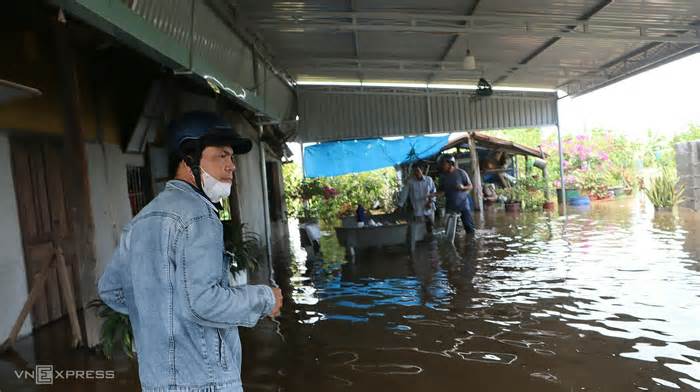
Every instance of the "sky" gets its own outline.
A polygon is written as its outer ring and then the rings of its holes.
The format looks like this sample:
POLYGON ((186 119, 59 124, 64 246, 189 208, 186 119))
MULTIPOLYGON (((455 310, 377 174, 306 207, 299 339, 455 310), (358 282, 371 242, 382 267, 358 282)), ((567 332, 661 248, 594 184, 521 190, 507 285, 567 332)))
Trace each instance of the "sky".
POLYGON ((560 126, 564 133, 580 133, 595 128, 602 128, 623 133, 631 137, 645 137, 648 130, 669 135, 687 130, 689 123, 700 124, 700 54, 695 54, 634 76, 596 91, 573 99, 565 98, 559 101, 560 126))

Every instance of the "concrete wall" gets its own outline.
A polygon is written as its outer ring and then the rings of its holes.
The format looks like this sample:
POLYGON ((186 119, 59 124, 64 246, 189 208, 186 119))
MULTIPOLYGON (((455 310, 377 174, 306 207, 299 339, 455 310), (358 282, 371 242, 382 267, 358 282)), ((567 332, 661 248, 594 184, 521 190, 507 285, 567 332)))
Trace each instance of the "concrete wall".
POLYGON ((700 140, 697 141, 679 143, 675 145, 677 170, 680 182, 685 186, 685 193, 684 195, 685 201, 681 206, 700 211, 700 140))
MULTIPOLYGON (((0 210, 2 214, 0 221, 0 247, 2 251, 0 257, 0 297, 4 300, 0 302, 0 342, 7 338, 22 307, 28 296, 28 291, 23 249, 12 171, 9 141, 6 135, 0 133, 0 210)), ((25 321, 20 332, 20 336, 31 334, 31 314, 25 321)))

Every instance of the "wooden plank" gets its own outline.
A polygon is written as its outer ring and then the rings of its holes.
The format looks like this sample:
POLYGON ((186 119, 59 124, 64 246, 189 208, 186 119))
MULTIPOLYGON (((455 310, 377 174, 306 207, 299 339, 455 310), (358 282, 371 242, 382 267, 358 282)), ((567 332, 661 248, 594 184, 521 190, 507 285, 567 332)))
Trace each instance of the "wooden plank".
POLYGON ((46 174, 43 149, 41 144, 33 144, 29 151, 29 158, 30 172, 32 184, 32 192, 34 208, 37 219, 37 235, 31 240, 50 240, 51 230, 51 223, 46 181, 46 174))
MULTIPOLYGON (((95 269, 96 259, 94 252, 94 230, 91 209, 90 193, 84 135, 81 125, 81 113, 79 92, 77 84, 78 78, 74 50, 69 33, 69 26, 55 19, 51 24, 51 32, 54 39, 55 69, 60 101, 62 105, 64 131, 63 136, 63 160, 66 165, 65 171, 71 175, 65 177, 65 188, 68 216, 71 223, 77 258, 79 277, 74 283, 79 293, 79 301, 84 307, 97 296, 95 269)), ((83 312, 88 347, 99 343, 99 322, 93 312, 83 312)))
POLYGON ((68 308, 68 312, 71 329, 73 333, 73 346, 76 347, 82 342, 82 336, 77 314, 77 309, 75 305, 75 300, 73 297, 72 285, 65 261, 63 252, 61 248, 57 246, 56 251, 55 265, 58 269, 58 274, 60 278, 64 301, 68 308))
MULTIPOLYGON (((23 323, 40 294, 40 289, 32 289, 29 293, 28 297, 16 321, 6 342, 2 344, 2 348, 0 351, 4 351, 7 346, 14 347, 16 339, 23 323)), ((34 278, 32 286, 38 288, 43 286, 44 280, 46 277, 46 271, 49 267, 51 263, 51 259, 45 260, 39 271, 34 278)))
MULTIPOLYGON (((25 143, 13 138, 11 142, 11 148, 13 167, 12 167, 20 224, 24 242, 28 238, 34 238, 37 234, 37 228, 36 219, 33 214, 34 211, 32 207, 33 201, 31 196, 32 192, 31 179, 30 175, 27 149, 25 143)), ((28 283, 31 283, 32 278, 30 275, 28 283)))
POLYGON ((39 327, 51 321, 49 310, 48 295, 49 293, 47 289, 46 281, 49 276, 50 267, 46 267, 46 262, 52 258, 54 253, 52 244, 48 241, 43 244, 27 247, 25 253, 27 260, 27 267, 31 269, 31 274, 32 278, 31 283, 30 290, 34 290, 35 279, 37 274, 41 273, 43 267, 47 269, 42 273, 45 275, 42 280, 42 286, 37 288, 37 297, 34 303, 32 314, 32 318, 34 327, 39 327))
POLYGON ((45 152, 46 170, 46 178, 47 182, 51 215, 51 230, 55 239, 67 237, 70 235, 69 231, 64 191, 62 169, 63 165, 61 157, 61 147, 56 144, 47 144, 45 152))
POLYGON ((46 300, 48 316, 49 321, 53 321, 60 318, 65 314, 62 312, 61 297, 61 292, 59 289, 59 281, 57 268, 53 266, 47 271, 47 278, 45 283, 47 296, 46 300))
MULTIPOLYGON (((45 195, 45 200, 41 201, 43 209, 47 211, 49 219, 47 230, 47 234, 52 240, 53 244, 59 236, 67 234, 61 231, 61 217, 65 215, 65 208, 62 202, 60 202, 63 198, 63 191, 60 168, 60 163, 56 159, 56 152, 59 148, 53 143, 46 142, 41 144, 44 180, 45 184, 43 188, 35 189, 35 192, 45 195)), ((47 308, 49 321, 53 321, 62 317, 64 314, 61 303, 61 293, 59 289, 59 279, 57 269, 54 263, 48 271, 46 280, 47 308)))

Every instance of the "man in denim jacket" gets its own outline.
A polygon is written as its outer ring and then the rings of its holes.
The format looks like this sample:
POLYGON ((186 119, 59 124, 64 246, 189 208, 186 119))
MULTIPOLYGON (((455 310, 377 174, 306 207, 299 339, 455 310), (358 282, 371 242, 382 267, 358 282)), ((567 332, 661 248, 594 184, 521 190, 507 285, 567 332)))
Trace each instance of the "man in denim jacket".
POLYGON ((139 377, 143 391, 242 391, 241 376, 241 347, 237 326, 253 327, 262 317, 279 315, 282 297, 278 288, 251 285, 231 287, 228 277, 228 256, 224 255, 223 228, 218 216, 219 202, 229 194, 235 169, 233 154, 246 154, 252 147, 250 140, 237 137, 230 125, 213 113, 191 111, 172 124, 169 130, 169 146, 177 168, 175 176, 158 196, 139 212, 123 230, 119 245, 98 284, 99 295, 108 306, 129 316, 133 329, 139 367, 139 377))

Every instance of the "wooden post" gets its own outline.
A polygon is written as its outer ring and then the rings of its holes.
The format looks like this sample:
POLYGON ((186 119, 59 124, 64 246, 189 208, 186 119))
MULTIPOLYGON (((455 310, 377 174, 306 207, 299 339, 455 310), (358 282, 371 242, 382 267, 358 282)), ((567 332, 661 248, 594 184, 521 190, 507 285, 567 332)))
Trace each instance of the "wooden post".
POLYGON ((469 136, 469 141, 472 169, 473 176, 472 177, 473 188, 475 205, 474 207, 476 210, 483 211, 483 194, 481 177, 479 163, 478 155, 476 149, 476 143, 472 135, 469 136))
POLYGON ((15 346, 16 339, 20 331, 21 327, 29 313, 32 307, 38 298, 47 279, 48 272, 54 256, 47 258, 43 261, 38 273, 34 275, 33 279, 32 288, 24 305, 13 327, 9 336, 0 349, 0 353, 11 347, 15 346))
POLYGON ((548 175, 548 171, 546 165, 542 168, 544 184, 544 189, 543 189, 546 203, 547 202, 549 202, 551 197, 550 192, 550 188, 548 175))
POLYGON ((82 342, 81 330, 79 322, 73 294, 73 288, 66 265, 62 248, 53 242, 53 254, 44 260, 38 272, 34 277, 32 287, 27 299, 17 319, 16 320, 9 336, 0 348, 0 352, 4 351, 9 348, 14 348, 17 337, 23 324, 31 309, 41 294, 52 266, 57 267, 60 284, 60 291, 62 292, 64 301, 69 314, 69 318, 73 335, 73 347, 78 347, 82 342))
POLYGON ((525 155, 524 157, 525 161, 525 173, 527 178, 529 178, 531 174, 531 169, 529 163, 529 156, 525 155))
POLYGON ((69 274, 66 265, 63 251, 61 247, 58 245, 55 249, 55 260, 61 285, 61 291, 68 311, 71 327, 73 334, 73 346, 75 347, 79 346, 82 341, 81 330, 78 318, 77 310, 75 304, 75 300, 73 294, 73 287, 71 283, 69 274))
MULTIPOLYGON (((79 294, 79 301, 83 309, 87 309, 89 302, 97 297, 96 259, 94 245, 94 225, 91 213, 90 194, 84 138, 80 120, 80 108, 78 92, 78 76, 67 24, 54 18, 51 22, 55 46, 56 68, 60 102, 63 106, 64 134, 63 140, 64 162, 70 175, 65 177, 65 190, 70 223, 74 230, 75 246, 79 271, 79 282, 76 282, 79 294)), ((82 311, 86 335, 84 341, 91 347, 99 343, 99 321, 94 311, 82 311)))

